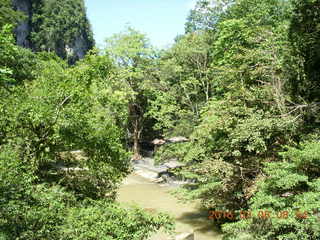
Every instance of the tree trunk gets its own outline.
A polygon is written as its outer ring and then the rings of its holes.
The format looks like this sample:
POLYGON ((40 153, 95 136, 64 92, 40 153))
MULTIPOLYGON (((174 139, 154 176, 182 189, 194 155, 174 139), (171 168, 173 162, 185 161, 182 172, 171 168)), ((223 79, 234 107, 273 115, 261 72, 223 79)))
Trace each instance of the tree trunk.
POLYGON ((140 160, 142 158, 140 154, 140 148, 139 143, 141 131, 139 127, 139 121, 138 117, 137 117, 134 122, 134 126, 133 143, 133 160, 140 160))

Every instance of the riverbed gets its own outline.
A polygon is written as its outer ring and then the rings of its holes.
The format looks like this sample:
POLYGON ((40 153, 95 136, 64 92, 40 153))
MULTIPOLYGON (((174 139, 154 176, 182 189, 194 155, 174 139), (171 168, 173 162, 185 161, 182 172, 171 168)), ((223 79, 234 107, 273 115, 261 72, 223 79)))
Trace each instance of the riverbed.
MULTIPOLYGON (((174 218, 176 222, 176 234, 194 231, 195 236, 195 240, 221 240, 222 236, 212 221, 208 220, 206 212, 199 210, 197 203, 183 203, 173 196, 170 192, 174 188, 169 186, 159 185, 134 173, 126 178, 119 190, 118 201, 124 204, 136 204, 143 208, 154 209, 157 211, 166 212, 174 218)), ((150 240, 167 240, 169 236, 161 232, 160 232, 152 236, 150 240)))

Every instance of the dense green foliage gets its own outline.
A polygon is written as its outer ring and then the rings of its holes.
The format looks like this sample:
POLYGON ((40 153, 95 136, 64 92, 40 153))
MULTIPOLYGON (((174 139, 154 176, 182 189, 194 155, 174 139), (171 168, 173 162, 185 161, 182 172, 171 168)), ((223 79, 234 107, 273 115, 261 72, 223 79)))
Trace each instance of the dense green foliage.
POLYGON ((318 225, 319 200, 316 189, 320 174, 317 161, 319 157, 319 75, 318 46, 320 37, 319 32, 319 1, 241 0, 237 1, 198 1, 186 24, 186 34, 178 38, 174 46, 162 56, 159 65, 161 81, 151 112, 158 121, 156 128, 160 127, 165 135, 183 135, 189 138, 190 142, 174 145, 164 145, 157 153, 158 162, 176 158, 186 163, 186 167, 174 173, 191 181, 179 191, 186 199, 200 199, 205 207, 210 210, 233 211, 238 214, 241 210, 252 210, 256 217, 245 220, 237 218, 235 223, 224 223, 223 228, 226 239, 318 239, 320 235, 318 225), (289 211, 292 215, 287 219, 280 219, 273 217, 266 220, 257 217, 258 210, 270 210, 270 212, 289 211), (306 219, 296 219, 295 211, 308 212, 310 217, 306 219), (312 134, 312 141, 307 135, 312 134))
POLYGON ((14 39, 6 25, 0 35, 1 48, 0 111, 1 115, 0 126, 0 239, 144 239, 162 226, 171 227, 168 217, 164 215, 149 215, 138 209, 124 209, 115 203, 116 190, 123 179, 130 171, 129 157, 123 144, 121 127, 126 119, 109 113, 116 111, 125 112, 126 105, 116 98, 116 93, 110 94, 113 90, 112 79, 114 68, 108 56, 99 56, 93 53, 71 68, 63 61, 47 53, 35 55, 14 45, 14 39), (11 59, 22 54, 28 59, 11 59))
MULTIPOLYGON (((177 159, 185 164, 173 173, 189 182, 177 191, 178 195, 188 200, 198 199, 207 210, 233 211, 237 217, 233 219, 220 219, 218 223, 225 234, 224 239, 271 240, 320 239, 319 217, 320 207, 320 106, 319 102, 320 90, 320 52, 320 0, 199 0, 187 19, 185 34, 178 37, 172 47, 161 51, 154 50, 145 35, 130 27, 108 39, 104 54, 93 51, 72 67, 53 55, 46 53, 34 54, 15 46, 8 26, 4 27, 0 35, 0 211, 0 237, 26 239, 102 239, 143 239, 162 226, 172 227, 166 215, 149 215, 138 209, 123 209, 114 202, 117 188, 122 180, 131 170, 130 154, 133 161, 141 158, 142 144, 158 137, 167 138, 175 136, 186 136, 189 141, 177 144, 165 144, 156 150, 155 156, 158 162, 177 159), (252 217, 241 219, 239 213, 244 210, 252 212, 252 217), (258 214, 268 210, 271 215, 263 218, 258 214)), ((47 51, 71 44, 80 32, 90 40, 89 26, 84 14, 83 1, 35 1, 33 40, 37 49, 47 51), (65 20, 75 8, 79 13, 65 20), (76 21, 80 24, 80 30, 73 25, 76 21), (62 3, 54 8, 56 2, 62 3)), ((0 24, 11 23, 17 14, 11 11, 8 17, 0 17, 0 24)))
POLYGON ((307 76, 299 76, 293 83, 293 91, 298 92, 300 96, 303 96, 306 101, 311 102, 311 101, 318 102, 320 94, 319 89, 320 63, 320 53, 319 51, 320 41, 319 37, 320 33, 320 28, 319 24, 320 18, 320 2, 308 0, 306 1, 294 1, 294 10, 290 26, 290 36, 294 49, 294 53, 301 58, 300 63, 303 67, 303 73, 307 76))
POLYGON ((16 24, 23 19, 23 14, 16 11, 14 11, 11 0, 1 0, 0 3, 0 28, 1 28, 6 24, 11 24, 15 25, 16 24))
POLYGON ((18 44, 31 49, 35 52, 43 51, 56 53, 60 57, 66 60, 69 64, 73 64, 84 57, 86 53, 94 47, 94 41, 91 27, 86 15, 86 9, 83 0, 70 0, 66 1, 52 0, 39 0, 35 1, 27 0, 23 1, 1 0, 0 5, 0 25, 1 29, 5 24, 10 24, 16 27, 15 32, 18 44), (22 11, 16 11, 13 9, 18 9, 22 11))
POLYGON ((320 145, 318 141, 309 141, 302 143, 299 149, 291 147, 287 151, 282 153, 285 161, 277 162, 267 163, 264 170, 266 175, 264 178, 259 180, 258 185, 259 190, 251 200, 250 208, 255 216, 258 216, 258 211, 262 209, 269 210, 272 215, 268 220, 263 220, 257 217, 231 224, 227 224, 223 229, 232 236, 226 239, 239 239, 240 236, 244 239, 318 239, 320 231, 319 226, 319 169, 320 145), (287 210, 287 217, 280 218, 276 215, 287 210))

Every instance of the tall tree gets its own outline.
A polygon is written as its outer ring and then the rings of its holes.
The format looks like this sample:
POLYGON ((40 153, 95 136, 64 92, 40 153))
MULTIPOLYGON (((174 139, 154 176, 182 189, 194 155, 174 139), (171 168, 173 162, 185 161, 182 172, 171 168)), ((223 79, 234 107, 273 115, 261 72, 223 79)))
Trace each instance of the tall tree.
POLYGON ((211 48, 211 37, 207 32, 201 31, 197 31, 181 36, 173 46, 162 54, 157 64, 157 69, 154 73, 160 81, 156 81, 152 86, 154 98, 150 99, 151 105, 149 109, 149 114, 157 120, 156 128, 161 129, 166 136, 175 135, 181 135, 188 136, 192 130, 192 126, 199 120, 201 108, 207 103, 212 95, 212 85, 213 81, 210 69, 211 59, 210 52, 211 48))
POLYGON ((130 100, 128 105, 129 113, 128 129, 133 143, 133 152, 134 154, 133 159, 140 159, 140 140, 146 119, 146 115, 145 115, 148 103, 145 89, 145 85, 149 77, 148 73, 148 67, 155 56, 155 52, 151 47, 149 42, 145 35, 137 31, 130 27, 128 27, 125 31, 115 35, 107 40, 107 47, 106 51, 112 56, 119 68, 119 72, 118 77, 119 81, 125 81, 131 92, 127 93, 130 100))
POLYGON ((293 3, 293 12, 290 25, 289 35, 293 48, 293 56, 295 56, 295 61, 297 62, 296 67, 292 72, 296 72, 295 76, 292 77, 290 83, 291 91, 297 105, 300 104, 300 109, 305 110, 305 118, 310 127, 310 131, 313 131, 314 126, 319 126, 320 120, 320 115, 314 113, 319 112, 320 106, 320 57, 320 1, 306 0, 305 1, 295 0, 293 3))
POLYGON ((222 17, 227 7, 231 5, 235 0, 198 0, 195 5, 194 9, 190 10, 189 15, 185 24, 185 32, 188 33, 200 30, 211 31, 216 29, 217 24, 222 17))

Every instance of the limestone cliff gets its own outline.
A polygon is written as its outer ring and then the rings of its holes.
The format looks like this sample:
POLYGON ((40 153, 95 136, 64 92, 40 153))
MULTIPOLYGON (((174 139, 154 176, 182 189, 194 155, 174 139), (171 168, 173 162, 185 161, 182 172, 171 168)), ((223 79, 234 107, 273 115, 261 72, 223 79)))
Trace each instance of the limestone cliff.
POLYGON ((13 0, 13 5, 15 9, 24 13, 27 17, 24 21, 19 24, 15 31, 17 44, 26 48, 30 48, 34 51, 43 51, 54 52, 60 57, 72 64, 76 61, 84 57, 88 50, 90 50, 94 45, 93 36, 89 22, 86 15, 86 11, 83 0, 13 0))
POLYGON ((17 10, 22 12, 28 17, 23 22, 19 24, 15 31, 17 42, 18 45, 21 46, 28 48, 32 47, 31 46, 28 37, 31 31, 31 24, 30 26, 29 21, 30 19, 32 14, 31 9, 31 4, 30 0, 14 0, 13 3, 16 9, 17 10))

